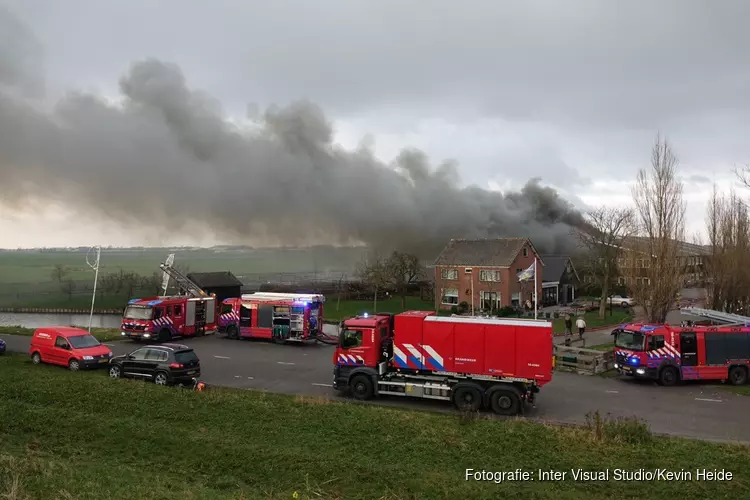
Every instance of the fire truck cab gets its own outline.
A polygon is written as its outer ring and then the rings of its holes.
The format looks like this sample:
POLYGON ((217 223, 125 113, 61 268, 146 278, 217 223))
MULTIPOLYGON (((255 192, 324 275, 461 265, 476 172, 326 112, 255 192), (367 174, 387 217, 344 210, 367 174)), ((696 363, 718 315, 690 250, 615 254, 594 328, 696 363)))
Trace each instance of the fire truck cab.
POLYGON ((271 339, 278 342, 297 342, 314 341, 322 331, 323 307, 325 296, 318 294, 304 294, 257 292, 250 294, 244 294, 239 298, 228 298, 223 301, 219 317, 219 332, 225 332, 230 339, 252 338, 271 339))
POLYGON ((705 380, 728 381, 735 385, 747 384, 750 365, 750 326, 674 326, 667 324, 658 325, 637 323, 621 325, 612 332, 615 337, 615 367, 620 374, 657 381, 660 385, 671 386, 682 380, 705 380))
POLYGON ((137 298, 130 300, 124 311, 121 327, 121 336, 138 341, 142 339, 154 340, 160 342, 167 342, 176 337, 199 336, 216 333, 215 311, 216 313, 215 297, 163 296, 161 297, 137 298))

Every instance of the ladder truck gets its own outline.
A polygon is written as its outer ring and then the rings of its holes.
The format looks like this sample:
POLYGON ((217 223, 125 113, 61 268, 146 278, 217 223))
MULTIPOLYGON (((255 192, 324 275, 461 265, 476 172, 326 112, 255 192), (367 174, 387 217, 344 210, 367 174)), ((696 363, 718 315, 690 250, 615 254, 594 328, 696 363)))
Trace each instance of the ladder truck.
POLYGON ((687 307, 681 309, 681 314, 704 318, 714 324, 700 326, 694 321, 685 321, 680 325, 635 323, 621 325, 612 332, 615 337, 615 367, 621 375, 653 380, 664 386, 671 386, 686 380, 725 381, 735 385, 747 384, 750 367, 750 317, 702 308, 687 307))
POLYGON ((217 306, 215 297, 208 294, 192 281, 172 266, 162 263, 159 268, 176 283, 181 294, 169 296, 160 296, 131 299, 124 311, 121 326, 121 337, 136 340, 154 340, 160 342, 166 342, 176 337, 202 336, 215 333, 217 328, 217 306))

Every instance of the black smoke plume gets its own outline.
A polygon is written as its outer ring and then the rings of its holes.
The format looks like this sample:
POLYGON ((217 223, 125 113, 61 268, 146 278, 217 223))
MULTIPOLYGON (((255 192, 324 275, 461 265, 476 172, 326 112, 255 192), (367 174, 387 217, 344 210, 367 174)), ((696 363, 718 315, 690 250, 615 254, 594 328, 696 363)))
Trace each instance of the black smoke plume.
POLYGON ((0 34, 14 28, 12 49, 0 45, 0 198, 17 206, 32 197, 58 201, 81 211, 97 210, 114 223, 141 231, 157 231, 162 235, 210 232, 228 242, 237 243, 272 240, 285 244, 361 242, 383 248, 394 248, 426 254, 433 253, 452 238, 527 236, 544 252, 565 251, 572 245, 571 227, 581 224, 581 215, 554 191, 532 180, 519 192, 504 195, 475 187, 460 188, 456 165, 448 161, 433 168, 424 153, 412 149, 401 152, 391 166, 381 163, 366 147, 351 152, 333 145, 332 126, 319 107, 304 101, 266 110, 252 128, 241 128, 227 120, 215 99, 191 88, 178 66, 155 59, 136 61, 118 83, 124 100, 116 105, 91 94, 71 92, 49 110, 39 110, 22 91, 42 77, 36 62, 39 55, 34 37, 0 10, 0 34))

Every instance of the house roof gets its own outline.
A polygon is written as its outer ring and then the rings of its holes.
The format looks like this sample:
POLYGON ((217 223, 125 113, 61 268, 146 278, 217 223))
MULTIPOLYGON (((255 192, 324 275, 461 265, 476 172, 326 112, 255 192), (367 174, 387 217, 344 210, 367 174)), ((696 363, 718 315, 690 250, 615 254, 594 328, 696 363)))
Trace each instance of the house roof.
POLYGON ((543 275, 543 282, 552 282, 559 281, 565 272, 566 268, 569 263, 577 279, 578 275, 573 264, 570 256, 566 255, 545 255, 543 258, 545 263, 545 267, 543 275))
POLYGON ((243 283, 236 278, 232 273, 228 271, 222 272, 188 273, 187 277, 197 285, 202 288, 218 288, 243 286, 243 283))
MULTIPOLYGON (((677 247, 678 255, 684 257, 692 256, 711 255, 710 247, 702 245, 681 241, 677 241, 677 247)), ((623 247, 628 248, 634 248, 636 249, 641 248, 648 244, 649 240, 648 238, 639 236, 632 236, 623 243, 623 247)))
POLYGON ((541 265, 545 263, 528 238, 499 238, 497 239, 451 239, 435 261, 435 266, 483 266, 510 267, 515 259, 526 243, 530 245, 532 250, 538 257, 541 265))

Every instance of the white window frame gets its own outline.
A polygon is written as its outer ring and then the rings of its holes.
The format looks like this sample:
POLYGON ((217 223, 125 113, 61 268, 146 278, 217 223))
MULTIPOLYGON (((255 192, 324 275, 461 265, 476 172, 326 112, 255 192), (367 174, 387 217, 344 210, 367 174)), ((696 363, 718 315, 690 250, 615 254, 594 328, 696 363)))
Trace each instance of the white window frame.
POLYGON ((442 292, 441 303, 445 305, 458 305, 459 301, 459 293, 458 289, 444 289, 442 292), (449 298, 455 298, 456 302, 447 302, 446 299, 449 298))
POLYGON ((500 275, 500 270, 484 269, 486 270, 480 270, 479 277, 480 282, 501 282, 500 275))
POLYGON ((445 280, 455 281, 458 280, 458 269, 452 268, 454 269, 441 269, 441 278, 445 280))
POLYGON ((501 305, 501 292, 480 291, 480 304, 482 309, 485 309, 485 301, 491 302, 492 300, 491 296, 495 293, 495 310, 500 309, 501 305))

